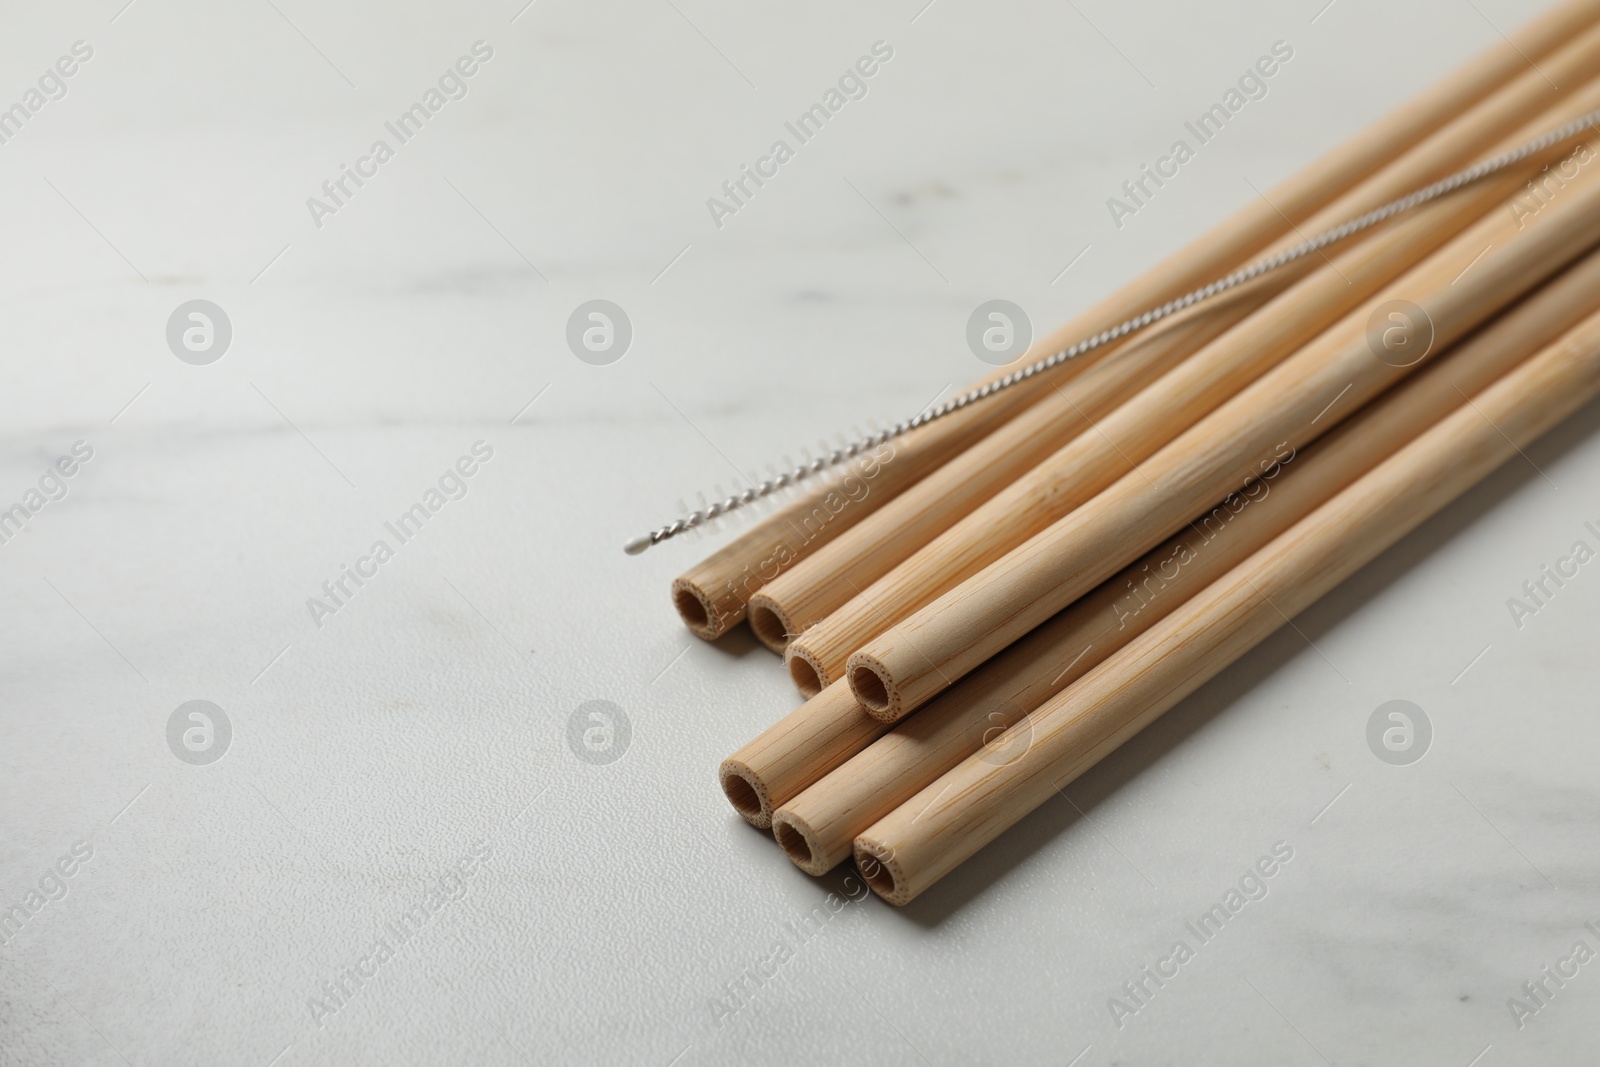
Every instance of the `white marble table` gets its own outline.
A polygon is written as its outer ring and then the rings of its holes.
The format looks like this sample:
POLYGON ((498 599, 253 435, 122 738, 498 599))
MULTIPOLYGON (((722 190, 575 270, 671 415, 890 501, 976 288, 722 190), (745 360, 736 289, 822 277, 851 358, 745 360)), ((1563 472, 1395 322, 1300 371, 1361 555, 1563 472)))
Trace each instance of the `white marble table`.
POLYGON ((743 5, 697 0, 319 6, 302 1, 99 0, 7 12, 0 104, 19 99, 79 40, 93 51, 0 149, 6 304, 0 508, 61 487, 0 550, 5 665, 0 791, 0 907, 23 909, 0 949, 0 1062, 22 1064, 698 1063, 1547 1065, 1592 1059, 1600 964, 1587 965, 1519 1028, 1506 1003, 1600 927, 1595 648, 1600 578, 1586 569, 1519 629, 1505 601, 1600 519, 1600 408, 1589 408, 1194 696, 911 908, 824 902, 859 882, 805 877, 731 813, 715 784, 716 762, 798 701, 773 658, 744 635, 711 647, 687 636, 667 605, 667 581, 728 530, 624 558, 623 540, 821 438, 899 416, 982 371, 961 338, 973 306, 1003 296, 1052 326, 1510 30, 1529 14, 1514 0, 1142 2, 743 5), (1248 109, 1119 230, 1104 201, 1277 40, 1295 53, 1248 109), (1277 842, 1294 851, 1269 888, 1119 1027, 1107 1004, 1277 842), (894 51, 848 105, 717 226, 706 204, 879 40, 894 51), (1436 735, 1421 763, 1389 767, 1367 749, 1367 716, 1396 697, 1425 708, 1436 735), (592 298, 624 307, 635 336, 620 362, 593 367, 567 350, 567 317, 592 298), (191 299, 223 308, 233 334, 222 358, 196 366, 168 349, 168 316, 191 299), (568 718, 591 699, 623 708, 632 731, 620 760, 590 765, 567 745, 568 718), (425 124, 402 140, 385 129, 467 56, 425 124), (232 731, 183 741, 189 700, 220 707, 232 731), (438 509, 403 540, 387 530, 443 480, 438 509), (306 206, 346 165, 367 173, 324 211, 306 206), (46 470, 80 440, 94 454, 58 484, 46 470), (757 977, 782 940, 793 958, 757 977))

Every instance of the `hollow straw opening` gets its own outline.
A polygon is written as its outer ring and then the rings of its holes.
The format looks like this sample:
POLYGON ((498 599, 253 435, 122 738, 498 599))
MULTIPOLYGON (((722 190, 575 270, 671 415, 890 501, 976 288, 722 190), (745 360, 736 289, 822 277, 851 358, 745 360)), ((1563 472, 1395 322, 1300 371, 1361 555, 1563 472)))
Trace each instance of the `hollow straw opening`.
POLYGON ((876 892, 885 897, 891 897, 895 891, 895 882, 892 873, 886 865, 874 861, 867 864, 872 870, 863 873, 870 887, 876 892))
POLYGON ((723 766, 720 776, 721 785, 726 797, 740 815, 760 828, 770 824, 771 812, 766 802, 764 793, 746 771, 723 766))
POLYGON ((825 687, 823 679, 814 664, 791 648, 786 658, 790 677, 802 694, 808 698, 818 696, 825 687))
POLYGON ((684 585, 678 585, 673 588, 672 595, 674 605, 680 616, 687 626, 698 633, 711 630, 712 611, 710 605, 696 590, 684 585))
POLYGON ((808 839, 797 827, 787 821, 775 819, 773 825, 774 834, 777 842, 791 860, 803 869, 809 870, 813 864, 815 854, 808 839))
POLYGON ((858 700, 870 710, 880 712, 889 711, 890 697, 885 681, 868 665, 857 665, 851 672, 851 689, 858 700))
POLYGON ((888 901, 894 902, 897 885, 894 875, 888 864, 875 855, 874 850, 879 846, 869 845, 858 838, 854 849, 856 866, 872 890, 888 901))
POLYGON ((760 602, 752 602, 748 608, 747 617, 752 629, 759 640, 770 649, 782 655, 789 641, 788 623, 770 605, 760 602))

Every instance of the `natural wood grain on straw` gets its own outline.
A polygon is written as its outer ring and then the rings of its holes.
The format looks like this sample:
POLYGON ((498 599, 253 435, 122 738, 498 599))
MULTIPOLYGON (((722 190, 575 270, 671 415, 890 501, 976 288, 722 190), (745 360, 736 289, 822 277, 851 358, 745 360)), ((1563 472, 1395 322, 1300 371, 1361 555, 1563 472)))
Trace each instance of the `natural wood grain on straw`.
POLYGON ((774 810, 787 802, 826 773, 852 757, 891 727, 866 713, 842 680, 810 699, 722 762, 718 775, 725 794, 738 813, 753 825, 762 828, 770 827, 774 810))
MULTIPOLYGON (((882 736, 872 740, 869 723, 879 723, 851 704, 863 749, 841 764, 835 742, 824 757, 807 760, 813 782, 770 815, 778 841, 801 869, 819 876, 849 857, 853 839, 965 759, 988 746, 984 759, 992 763, 1019 758, 1026 749, 1026 731, 1001 733, 1061 691, 1463 403, 1600 308, 1600 254, 1594 252, 1410 381, 1375 401, 1269 476, 1192 521, 1184 531, 1097 588, 882 736)), ((788 750, 787 769, 808 749, 806 716, 798 713, 772 732, 765 751, 788 750)), ((817 733, 835 739, 818 721, 817 733)))
MULTIPOLYGON (((749 618, 756 637, 774 651, 784 653, 790 640, 850 599, 853 595, 1029 469, 1057 447, 1213 339, 1293 281, 1294 268, 1264 275, 1217 299, 1178 314, 1142 332, 1075 377, 1060 383, 1034 404, 765 586, 750 599, 749 618)), ((796 673, 795 680, 802 693, 812 696, 824 687, 815 677, 796 673)), ((804 669, 804 661, 790 664, 792 672, 804 669)))
MULTIPOLYGON (((1458 234, 1470 220, 1502 205, 1543 163, 1572 149, 1559 146, 1510 170, 1401 218, 1365 242, 1343 252, 1069 442, 791 643, 786 655, 796 681, 830 682, 842 676, 848 656, 1093 498, 1349 312, 1369 301, 1386 285, 1458 234)), ((1513 135, 1513 144, 1600 105, 1600 83, 1597 79, 1513 135)), ((1466 253, 1456 272, 1484 251, 1482 244, 1466 253)), ((1600 31, 1592 45, 1600 49, 1600 31)))
MULTIPOLYGON (((1185 432, 1099 496, 868 643, 850 657, 847 668, 853 693, 871 713, 894 722, 1170 535, 1190 517, 1237 486, 1286 448, 1301 448, 1412 370, 1380 361, 1369 344, 1367 309, 1360 308, 1185 432)), ((1432 321, 1435 347, 1447 346, 1576 258, 1600 235, 1600 178, 1584 168, 1532 220, 1498 209, 1379 294, 1374 304, 1399 299, 1419 306, 1432 321)), ((1449 211, 1449 198, 1421 210, 1449 211)))
POLYGON ((999 766, 972 755, 859 836, 853 850, 871 886, 892 904, 907 903, 1321 596, 1600 392, 1600 319, 1597 314, 1494 384, 1213 584, 1027 718, 1028 750, 1020 759, 999 766))
MULTIPOLYGON (((1226 273, 1287 233, 1289 223, 1306 219, 1411 145, 1520 74, 1600 17, 1597 0, 1574 0, 1549 12, 1346 143, 1141 277, 1033 346, 1025 359, 1036 359, 1226 273)), ((1043 391, 1079 372, 1071 363, 899 438, 865 495, 851 501, 844 491, 845 472, 830 476, 760 521, 673 582, 674 605, 693 634, 710 640, 720 636, 744 619, 748 600, 763 584, 825 544, 1043 395, 1043 391), (829 504, 850 501, 835 511, 829 504)))
MULTIPOLYGON (((770 648, 783 652, 789 641, 860 595, 873 602, 865 589, 910 556, 1175 364, 1325 261, 1311 257, 1257 280, 1248 300, 1236 299, 1219 308, 1202 304, 1200 323, 1208 328, 1137 338, 1096 367, 1060 388, 774 579, 752 598, 748 609, 754 632, 770 648)), ((1592 26, 1541 63, 1513 79, 1305 221, 1270 250, 1276 252, 1433 182, 1495 151, 1516 146, 1586 109, 1571 105, 1529 124, 1527 117, 1544 111, 1564 94, 1555 87, 1578 85, 1600 73, 1600 26, 1592 26)), ((857 645, 920 604, 885 604, 837 636, 799 647, 789 666, 798 687, 809 696, 840 675, 846 657, 857 645)), ((1169 439, 1204 413, 1191 406, 1187 422, 1152 412, 1152 423, 1169 439)), ((1333 293, 1353 306, 1359 293, 1333 293)), ((1011 547, 1049 523, 1042 522, 1017 539, 1011 547)), ((949 586, 924 591, 924 602, 949 586)))

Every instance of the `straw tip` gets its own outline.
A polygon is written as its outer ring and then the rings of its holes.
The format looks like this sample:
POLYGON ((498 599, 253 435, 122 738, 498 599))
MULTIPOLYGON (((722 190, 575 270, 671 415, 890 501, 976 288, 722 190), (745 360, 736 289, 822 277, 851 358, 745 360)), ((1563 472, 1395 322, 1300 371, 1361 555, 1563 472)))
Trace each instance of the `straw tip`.
POLYGON ((718 771, 719 780, 725 795, 740 816, 758 829, 771 829, 774 806, 770 792, 762 776, 747 763, 735 757, 730 757, 722 762, 718 771))
POLYGON ((652 546, 653 542, 651 535, 646 534, 634 538, 628 541, 624 546, 625 553, 631 556, 639 555, 652 546))

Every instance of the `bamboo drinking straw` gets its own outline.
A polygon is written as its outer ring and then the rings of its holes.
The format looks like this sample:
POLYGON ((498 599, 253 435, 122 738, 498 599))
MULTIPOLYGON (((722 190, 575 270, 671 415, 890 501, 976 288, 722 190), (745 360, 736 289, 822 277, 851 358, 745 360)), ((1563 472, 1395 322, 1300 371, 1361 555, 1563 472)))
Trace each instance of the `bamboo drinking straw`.
POLYGON ((1559 341, 1505 376, 1255 554, 1028 717, 1030 741, 1025 755, 1008 764, 986 763, 980 754, 967 758, 858 837, 853 850, 870 886, 892 904, 908 902, 1306 607, 1600 392, 1600 315, 1591 317, 1559 341))
MULTIPOLYGON (((1045 396, 779 576, 750 598, 748 616, 754 635, 769 648, 783 655, 791 639, 849 600, 857 592, 1044 458, 1063 440, 1068 440, 1255 310, 1312 264, 1309 259, 1261 276, 1216 299, 1180 312, 1135 336, 1045 396)), ((808 676, 800 688, 807 696, 822 691, 808 676)))
MULTIPOLYGON (((1468 221, 1497 206, 1540 166, 1543 158, 1531 158, 1516 169, 1451 195, 1395 222, 1369 241, 1349 249, 1198 352, 995 495, 791 643, 785 653, 791 677, 805 694, 842 676, 849 655, 1094 497, 1247 385, 1461 231, 1468 221)), ((1513 143, 1524 143, 1530 131, 1544 130, 1600 106, 1600 80, 1595 80, 1516 134, 1513 143)), ((1481 245, 1467 252, 1456 272, 1484 251, 1481 245)), ((1555 146, 1546 153, 1550 159, 1571 149, 1555 146)))
POLYGON ((853 693, 871 713, 892 722, 912 710, 1175 531, 1182 523, 1287 450, 1302 447, 1405 374, 1416 364, 1390 365, 1427 354, 1426 345, 1445 347, 1578 256, 1600 236, 1600 183, 1591 170, 1578 169, 1574 178, 1531 220, 1507 210, 1492 213, 1378 295, 1375 310, 1359 309, 1188 430, 1095 499, 873 640, 849 658, 847 671, 853 693), (1394 351, 1383 347, 1395 333, 1394 322, 1409 324, 1414 345, 1394 351), (1416 357, 1404 354, 1421 345, 1416 357))
MULTIPOLYGON (((1160 578, 1177 545, 1159 549, 975 673, 895 732, 913 729, 924 740, 923 725, 932 716, 953 717, 952 707, 981 707, 982 728, 964 737, 967 742, 1003 723, 987 716, 994 711, 1005 717, 1020 714, 1066 685, 1186 596, 1186 591, 1216 575, 1205 567, 1230 567, 1238 554, 1260 546, 1245 539, 1251 524, 1232 523, 1227 541, 1200 557, 1206 566, 1185 565, 1176 580, 1160 578), (1149 582, 1143 563, 1156 560, 1163 604, 1156 611, 1141 611, 1130 621, 1110 603, 1127 598, 1123 581, 1149 582), (1067 615, 1090 619, 1087 629, 1064 620, 1067 615), (1090 650, 1064 672, 1059 665, 1077 657, 1087 646, 1090 650), (1048 629, 1064 636, 1054 641, 1041 635, 1048 629), (1039 691, 1041 678, 1050 685, 1039 691)), ((889 725, 865 713, 842 682, 837 681, 724 761, 719 771, 724 790, 740 814, 761 829, 772 824, 774 808, 787 806, 803 820, 820 818, 813 809, 801 809, 789 802, 884 734, 889 725)), ((1473 393, 1504 367, 1506 359, 1540 346, 1587 311, 1591 293, 1600 292, 1600 257, 1592 254, 1449 357, 1442 370, 1430 369, 1402 388, 1406 397, 1423 398, 1447 387, 1473 393)), ((1364 412, 1359 419, 1360 430, 1335 430, 1340 442, 1356 434, 1364 445, 1340 444, 1347 454, 1375 456, 1395 444, 1377 428, 1367 429, 1376 417, 1364 412)), ((1294 513, 1295 506, 1282 503, 1286 494, 1305 493, 1305 462, 1298 473, 1272 490, 1277 504, 1246 511, 1252 524, 1294 513)), ((859 826, 825 849, 813 842, 814 853, 836 863, 859 826)), ((881 788, 862 775, 861 789, 871 792, 881 788)), ((873 762, 882 776, 892 764, 881 758, 873 762)), ((1385 401, 1393 411, 1402 401, 1385 401)))
POLYGON ((889 724, 869 715, 856 700, 843 679, 807 701, 721 763, 718 774, 723 791, 737 812, 751 824, 762 829, 771 827, 774 810, 863 749, 891 728, 889 724))
MULTIPOLYGON (((1034 360, 1223 275, 1246 260, 1430 132, 1523 72, 1600 17, 1598 0, 1575 0, 1562 4, 1349 141, 1136 280, 1032 347, 1022 360, 1034 360)), ((720 636, 744 619, 748 598, 766 582, 849 527, 1031 403, 1047 387, 1076 373, 1075 361, 909 433, 893 442, 892 451, 861 468, 835 475, 779 509, 673 582, 674 606, 692 632, 707 640, 720 636), (854 501, 845 480, 852 474, 872 489, 854 501)))
MULTIPOLYGON (((816 758, 813 765, 832 769, 770 815, 777 841, 802 870, 819 876, 849 857, 853 839, 967 757, 986 748, 985 761, 1002 762, 1021 757, 1027 733, 1002 734, 1021 717, 1061 691, 1463 403, 1600 308, 1600 253, 1593 253, 1439 361, 1366 408, 1284 465, 1278 477, 1259 480, 1062 612, 843 763, 816 758)), ((791 723, 780 741, 793 752, 804 745, 793 737, 804 728, 791 723)), ((855 707, 853 721, 878 722, 855 707)))
MULTIPOLYGON (((788 640, 845 605, 851 598, 1110 411, 1222 330, 1257 309, 1262 299, 1285 288, 1323 262, 1310 258, 1267 276, 1276 282, 1272 292, 1262 290, 1258 299, 1213 313, 1207 333, 1137 338, 1114 355, 1058 389, 767 584, 749 602, 749 618, 757 638, 776 651, 784 651, 788 640)), ((1480 157, 1514 131, 1505 148, 1515 147, 1565 119, 1592 109, 1567 101, 1548 120, 1526 121, 1562 95, 1555 86, 1574 86, 1600 74, 1600 26, 1592 26, 1535 68, 1531 67, 1298 227, 1301 233, 1319 233, 1441 178, 1480 157)), ((802 692, 815 693, 838 673, 852 647, 845 647, 841 656, 826 656, 813 649, 800 670, 802 692)), ((1187 425, 1156 417, 1154 423, 1168 430, 1161 444, 1187 425)), ((856 644, 872 634, 856 632, 842 644, 856 644)), ((1357 294, 1344 287, 1349 305, 1355 305, 1357 294)), ((1284 245, 1299 240, 1295 232, 1284 245)))

